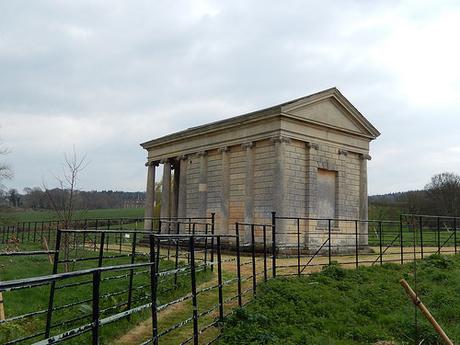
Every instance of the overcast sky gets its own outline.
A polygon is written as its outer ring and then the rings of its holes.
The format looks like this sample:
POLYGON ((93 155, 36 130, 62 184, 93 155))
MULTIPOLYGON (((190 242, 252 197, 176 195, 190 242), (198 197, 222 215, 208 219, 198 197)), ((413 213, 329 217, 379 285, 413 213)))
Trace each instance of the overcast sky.
POLYGON ((433 174, 444 171, 460 172, 460 1, 247 1, 94 1, 35 1, 3 0, 0 5, 0 138, 11 151, 7 158, 16 175, 6 186, 19 188, 42 185, 42 179, 54 184, 52 174, 59 174, 64 153, 71 152, 73 144, 80 154, 86 153, 90 164, 81 175, 80 189, 145 190, 146 154, 138 143, 192 126, 248 112, 335 86, 383 133, 371 146, 372 160, 369 164, 369 190, 371 194, 423 188, 433 174))

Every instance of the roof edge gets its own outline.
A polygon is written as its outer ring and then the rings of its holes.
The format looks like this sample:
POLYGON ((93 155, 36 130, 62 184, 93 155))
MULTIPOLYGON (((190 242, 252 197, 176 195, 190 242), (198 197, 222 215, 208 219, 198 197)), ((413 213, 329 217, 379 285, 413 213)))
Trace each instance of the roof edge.
POLYGON ((266 115, 281 116, 283 112, 282 108, 302 101, 309 103, 330 97, 335 97, 356 119, 371 135, 373 139, 377 138, 381 134, 359 111, 335 86, 327 89, 273 106, 240 115, 217 121, 193 127, 148 141, 141 143, 140 146, 147 150, 152 147, 159 144, 165 144, 173 141, 196 136, 205 131, 210 130, 216 131, 236 126, 249 121, 257 121, 262 116, 266 115))

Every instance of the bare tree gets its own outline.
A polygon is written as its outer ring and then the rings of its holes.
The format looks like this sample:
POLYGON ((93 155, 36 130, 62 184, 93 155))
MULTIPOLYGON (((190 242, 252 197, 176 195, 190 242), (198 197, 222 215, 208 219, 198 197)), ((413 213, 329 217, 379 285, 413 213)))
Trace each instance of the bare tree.
MULTIPOLYGON (((86 155, 79 157, 74 148, 72 153, 70 156, 65 153, 64 158, 63 167, 61 176, 55 175, 54 176, 58 184, 59 193, 53 193, 54 190, 47 188, 46 183, 43 181, 43 188, 48 198, 50 204, 57 216, 59 220, 61 228, 70 228, 74 222, 75 208, 75 200, 78 192, 77 187, 80 173, 88 166, 86 155)), ((70 236, 64 236, 61 245, 64 255, 64 259, 68 260, 70 251, 76 244, 71 242, 70 236)), ((65 270, 68 271, 68 267, 65 263, 65 270)))
MULTIPOLYGON (((11 166, 6 162, 2 160, 0 162, 0 188, 4 187, 2 183, 3 181, 7 179, 11 179, 13 176, 13 172, 11 166)), ((1 147, 2 143, 0 140, 0 156, 4 156, 11 152, 10 151, 9 149, 4 147, 1 147)))
POLYGON ((74 219, 75 207, 75 201, 77 193, 78 193, 77 186, 80 173, 88 166, 86 155, 79 157, 74 148, 71 156, 65 154, 62 172, 62 175, 53 175, 58 183, 59 195, 62 197, 58 198, 53 194, 51 189, 48 188, 44 182, 43 185, 44 189, 52 208, 55 212, 61 224, 61 226, 65 228, 70 227, 74 219))

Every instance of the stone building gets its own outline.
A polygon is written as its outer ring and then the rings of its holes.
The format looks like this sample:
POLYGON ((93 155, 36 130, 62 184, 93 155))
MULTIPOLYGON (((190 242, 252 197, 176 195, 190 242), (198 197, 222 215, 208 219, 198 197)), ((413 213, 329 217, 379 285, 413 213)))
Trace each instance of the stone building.
MULTIPOLYGON (((163 181, 161 217, 205 217, 214 212, 216 216, 216 233, 233 233, 235 222, 258 223, 270 224, 272 210, 281 216, 329 218, 368 219, 367 162, 369 158, 369 143, 381 133, 334 87, 314 94, 261 110, 192 128, 143 143, 142 147, 148 151, 147 191, 145 217, 153 217, 154 183, 157 166, 162 165, 163 181)), ((307 246, 314 246, 314 240, 308 237, 309 232, 324 228, 322 221, 314 221, 302 230, 302 242, 307 246)), ((367 226, 360 228, 362 241, 367 242, 367 226)), ((279 238, 284 244, 289 245, 289 234, 279 238)), ((277 230, 282 232, 289 228, 289 224, 279 225, 277 230)), ((243 238, 248 241, 248 230, 243 238)), ((147 220, 145 228, 151 228, 147 220)))

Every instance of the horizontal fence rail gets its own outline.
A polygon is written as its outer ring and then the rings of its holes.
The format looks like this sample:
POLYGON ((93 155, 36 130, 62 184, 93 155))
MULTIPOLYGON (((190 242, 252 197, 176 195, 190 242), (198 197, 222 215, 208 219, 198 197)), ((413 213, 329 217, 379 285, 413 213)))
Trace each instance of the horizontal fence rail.
POLYGON ((225 318, 257 296, 257 285, 275 277, 309 275, 328 265, 337 264, 350 268, 395 263, 401 264, 433 254, 457 254, 457 217, 402 215, 398 221, 317 218, 277 216, 273 211, 270 224, 236 222, 224 236, 215 226, 215 217, 174 219, 151 218, 150 229, 144 229, 144 219, 120 218, 116 220, 85 219, 84 226, 61 229, 57 223, 39 222, 19 228, 4 227, 0 259, 23 260, 36 258, 49 266, 49 273, 38 277, 30 277, 0 282, 0 291, 7 302, 15 294, 38 293, 46 297, 42 305, 33 304, 30 309, 15 313, 7 308, 7 317, 0 321, 0 325, 17 325, 27 321, 40 326, 29 332, 9 335, 4 344, 44 344, 64 342, 74 338, 83 343, 99 344, 104 335, 104 330, 114 324, 148 318, 152 318, 152 329, 142 344, 176 343, 181 344, 212 344, 220 338, 220 326, 225 318), (162 317, 163 313, 176 307, 185 311, 185 317, 171 322, 162 317))

